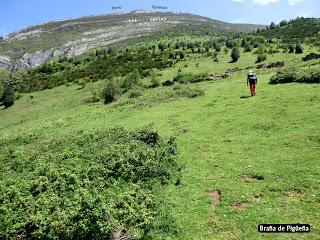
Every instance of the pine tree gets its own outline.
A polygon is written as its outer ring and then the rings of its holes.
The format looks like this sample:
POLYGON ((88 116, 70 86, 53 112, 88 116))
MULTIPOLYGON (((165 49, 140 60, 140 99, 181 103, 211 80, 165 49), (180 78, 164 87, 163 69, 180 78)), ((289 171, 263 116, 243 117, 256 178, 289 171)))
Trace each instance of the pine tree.
POLYGON ((238 48, 234 47, 232 50, 231 54, 232 62, 237 62, 240 57, 240 52, 238 48))

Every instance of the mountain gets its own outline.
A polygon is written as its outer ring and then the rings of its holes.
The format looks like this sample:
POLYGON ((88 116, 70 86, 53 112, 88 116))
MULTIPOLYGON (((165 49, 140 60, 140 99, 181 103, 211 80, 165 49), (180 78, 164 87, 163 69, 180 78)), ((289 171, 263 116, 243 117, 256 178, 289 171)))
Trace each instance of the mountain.
POLYGON ((240 24, 235 24, 227 23, 196 15, 184 13, 161 13, 155 12, 149 13, 138 10, 130 13, 101 15, 97 16, 82 17, 77 19, 65 20, 51 22, 27 28, 0 38, 0 68, 10 70, 15 70, 25 68, 31 68, 47 61, 55 57, 60 57, 65 56, 69 58, 80 55, 93 48, 110 45, 116 45, 131 41, 138 41, 164 34, 176 33, 177 34, 186 33, 197 34, 204 34, 217 33, 222 31, 241 32, 249 32, 258 29, 262 25, 240 24))

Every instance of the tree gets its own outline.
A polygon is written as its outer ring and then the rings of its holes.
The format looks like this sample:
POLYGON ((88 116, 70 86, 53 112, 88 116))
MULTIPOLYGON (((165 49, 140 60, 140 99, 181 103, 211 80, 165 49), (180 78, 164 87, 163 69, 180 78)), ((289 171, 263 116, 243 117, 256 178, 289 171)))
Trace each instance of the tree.
POLYGON ((4 90, 2 96, 0 100, 5 107, 6 108, 7 108, 13 105, 15 100, 14 90, 12 86, 7 86, 4 90))
POLYGON ((279 25, 281 26, 279 27, 283 27, 289 24, 288 23, 286 20, 282 20, 279 25))
POLYGON ((236 45, 234 41, 232 40, 227 40, 226 43, 226 47, 230 48, 231 49, 235 47, 236 45))
POLYGON ((303 46, 302 48, 301 44, 298 43, 295 48, 295 52, 296 54, 300 54, 303 53, 303 46))
POLYGON ((238 48, 234 47, 232 50, 231 54, 232 62, 237 62, 240 57, 240 53, 238 48))
POLYGON ((243 38, 241 44, 242 47, 245 48, 247 47, 249 43, 248 42, 245 38, 243 38))
POLYGON ((258 41, 254 41, 253 43, 253 47, 256 48, 257 48, 261 45, 260 44, 258 41))
POLYGON ((275 29, 276 27, 276 25, 273 21, 270 25, 270 29, 275 29))

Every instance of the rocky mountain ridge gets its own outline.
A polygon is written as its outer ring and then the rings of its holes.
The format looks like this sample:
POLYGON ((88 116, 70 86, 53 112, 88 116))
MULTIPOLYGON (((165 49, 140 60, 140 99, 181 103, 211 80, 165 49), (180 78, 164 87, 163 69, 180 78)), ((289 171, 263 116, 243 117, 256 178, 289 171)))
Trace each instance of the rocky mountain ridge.
POLYGON ((66 57, 71 58, 82 54, 94 48, 122 43, 127 41, 140 39, 154 36, 158 34, 169 32, 184 32, 205 31, 209 32, 216 31, 221 31, 246 32, 255 30, 261 26, 257 25, 243 24, 231 24, 196 15, 185 13, 144 12, 138 11, 138 12, 92 16, 46 23, 39 25, 27 28, 0 38, 0 68, 8 70, 15 70, 35 67, 55 57, 66 57))

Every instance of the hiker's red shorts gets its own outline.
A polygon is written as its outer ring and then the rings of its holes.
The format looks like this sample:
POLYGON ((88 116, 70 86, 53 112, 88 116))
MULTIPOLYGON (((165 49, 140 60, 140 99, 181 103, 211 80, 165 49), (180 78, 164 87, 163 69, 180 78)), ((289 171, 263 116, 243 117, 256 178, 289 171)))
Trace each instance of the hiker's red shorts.
POLYGON ((256 91, 256 84, 250 84, 250 89, 251 93, 255 93, 256 91))

